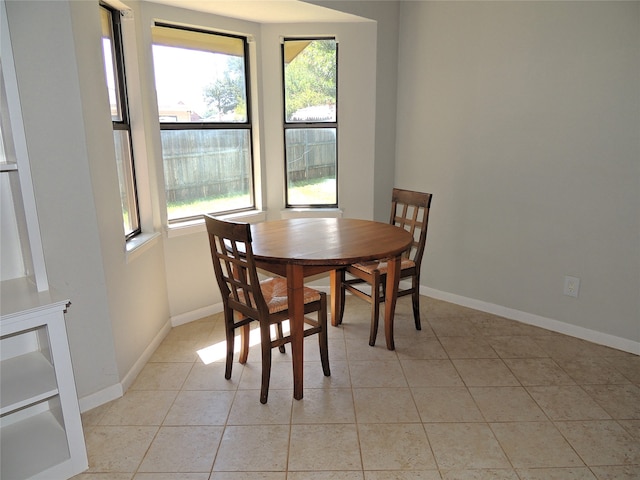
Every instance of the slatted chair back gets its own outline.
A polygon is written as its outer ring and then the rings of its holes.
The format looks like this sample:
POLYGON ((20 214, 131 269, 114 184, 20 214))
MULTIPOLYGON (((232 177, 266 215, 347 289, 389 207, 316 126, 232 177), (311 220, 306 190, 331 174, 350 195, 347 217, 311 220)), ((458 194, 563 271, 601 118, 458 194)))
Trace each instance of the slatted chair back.
POLYGON ((250 225, 246 223, 236 223, 217 219, 210 216, 205 216, 206 225, 209 236, 214 269, 223 300, 227 307, 247 317, 258 319, 268 314, 268 308, 261 289, 252 249, 250 225))
POLYGON ((414 239, 412 245, 405 255, 416 264, 416 268, 419 270, 426 242, 429 213, 432 194, 394 188, 392 192, 392 204, 391 209, 390 224, 398 226, 410 232, 414 239))

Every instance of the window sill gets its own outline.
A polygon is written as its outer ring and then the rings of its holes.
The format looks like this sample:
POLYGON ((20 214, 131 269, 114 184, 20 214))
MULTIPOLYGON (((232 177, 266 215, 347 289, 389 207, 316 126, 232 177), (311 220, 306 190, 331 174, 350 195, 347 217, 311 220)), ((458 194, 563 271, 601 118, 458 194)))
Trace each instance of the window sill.
POLYGON ((142 233, 130 239, 126 243, 126 259, 128 263, 141 255, 157 243, 161 233, 155 232, 152 233, 142 233))
POLYGON ((343 218, 343 211, 338 208, 289 208, 281 210, 281 219, 298 218, 343 218))
MULTIPOLYGON (((204 219, 198 219, 172 224, 167 227, 167 236, 170 238, 193 234, 206 231, 204 219)), ((261 222, 266 220, 266 212, 257 210, 254 211, 244 212, 219 217, 227 220, 254 223, 261 222)))

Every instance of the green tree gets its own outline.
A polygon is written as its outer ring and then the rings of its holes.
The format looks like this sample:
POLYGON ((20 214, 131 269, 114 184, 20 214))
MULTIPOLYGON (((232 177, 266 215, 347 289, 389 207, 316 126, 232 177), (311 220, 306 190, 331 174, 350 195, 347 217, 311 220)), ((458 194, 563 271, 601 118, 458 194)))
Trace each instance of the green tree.
POLYGON ((203 93, 208 109, 205 116, 217 116, 219 121, 223 115, 234 112, 237 118, 244 120, 246 119, 246 96, 244 66, 244 62, 242 57, 230 56, 226 56, 226 67, 221 77, 216 78, 216 80, 205 87, 203 93))
POLYGON ((334 39, 330 40, 318 40, 306 41, 300 40, 286 41, 301 44, 308 43, 305 48, 290 61, 285 67, 286 116, 289 120, 293 113, 303 108, 331 104, 336 105, 336 43, 334 39))

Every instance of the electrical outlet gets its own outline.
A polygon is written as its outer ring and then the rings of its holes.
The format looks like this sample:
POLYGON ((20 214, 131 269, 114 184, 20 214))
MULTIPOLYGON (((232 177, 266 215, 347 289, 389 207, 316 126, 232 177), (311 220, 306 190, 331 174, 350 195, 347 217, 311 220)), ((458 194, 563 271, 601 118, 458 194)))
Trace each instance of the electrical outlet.
POLYGON ((570 276, 564 276, 564 295, 574 297, 578 297, 580 283, 580 279, 576 277, 570 276))

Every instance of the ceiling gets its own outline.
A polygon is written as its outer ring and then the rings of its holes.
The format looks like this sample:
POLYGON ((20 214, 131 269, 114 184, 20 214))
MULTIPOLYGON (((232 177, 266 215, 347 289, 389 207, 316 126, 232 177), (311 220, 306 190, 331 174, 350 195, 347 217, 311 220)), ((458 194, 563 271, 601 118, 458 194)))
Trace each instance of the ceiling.
POLYGON ((162 4, 234 18, 260 23, 297 23, 320 22, 343 22, 366 21, 364 18, 296 0, 149 0, 155 3, 162 4))

